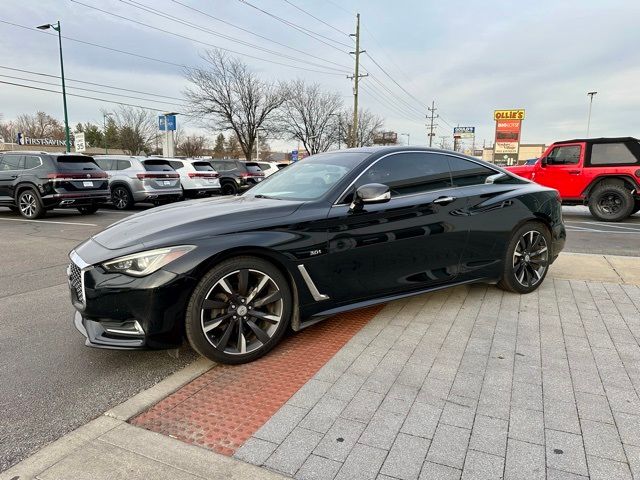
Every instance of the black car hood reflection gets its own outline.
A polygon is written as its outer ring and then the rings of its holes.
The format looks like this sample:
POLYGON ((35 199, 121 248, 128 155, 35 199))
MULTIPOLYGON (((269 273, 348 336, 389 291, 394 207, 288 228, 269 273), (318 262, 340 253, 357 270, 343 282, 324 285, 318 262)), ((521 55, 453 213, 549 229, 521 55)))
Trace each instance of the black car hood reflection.
POLYGON ((206 237, 238 230, 242 224, 292 215, 304 202, 257 198, 250 196, 229 197, 181 202, 161 207, 157 207, 126 218, 110 226, 91 238, 106 249, 115 250, 135 245, 152 246, 161 238, 163 246, 178 241, 184 236, 192 241, 199 236, 206 237))

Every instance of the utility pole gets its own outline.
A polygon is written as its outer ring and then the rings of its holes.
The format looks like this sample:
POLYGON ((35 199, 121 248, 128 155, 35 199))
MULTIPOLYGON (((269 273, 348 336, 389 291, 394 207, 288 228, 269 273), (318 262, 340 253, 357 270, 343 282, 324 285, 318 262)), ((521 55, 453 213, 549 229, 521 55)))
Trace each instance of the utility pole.
POLYGON ((587 94, 590 98, 590 100, 588 118, 587 132, 586 136, 587 138, 589 137, 590 127, 590 123, 592 107, 593 99, 594 95, 598 93, 595 91, 591 91, 593 92, 588 92, 587 94))
POLYGON ((435 103, 436 102, 432 101, 432 105, 428 109, 430 113, 431 114, 427 115, 427 119, 430 119, 429 130, 428 137, 429 135, 429 147, 433 147, 432 146, 433 137, 435 136, 434 132, 434 128, 437 127, 437 124, 434 124, 434 120, 439 117, 439 115, 435 115, 435 111, 438 109, 435 107, 435 103))
POLYGON ((365 53, 365 50, 360 50, 360 15, 358 12, 355 19, 357 19, 356 26, 356 34, 350 34, 350 36, 355 37, 355 51, 350 53, 355 55, 355 68, 354 75, 346 77, 354 80, 354 104, 352 128, 350 134, 350 147, 357 147, 358 110, 358 95, 359 79, 368 76, 368 74, 360 75, 359 70, 359 58, 361 53, 365 53))

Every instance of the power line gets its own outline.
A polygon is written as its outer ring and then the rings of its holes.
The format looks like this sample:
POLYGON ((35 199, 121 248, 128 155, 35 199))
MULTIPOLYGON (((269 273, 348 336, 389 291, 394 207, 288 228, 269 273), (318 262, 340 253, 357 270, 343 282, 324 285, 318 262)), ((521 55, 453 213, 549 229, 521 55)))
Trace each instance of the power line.
MULTIPOLYGON (((193 42, 220 49, 235 54, 279 65, 313 72, 339 76, 343 74, 312 69, 284 63, 255 56, 230 49, 209 43, 184 35, 157 27, 135 20, 89 5, 83 3, 76 0, 70 0, 72 2, 94 10, 140 25, 174 36, 193 42)), ((322 67, 325 68, 332 68, 330 67, 322 67)))
POLYGON ((298 10, 302 12, 319 22, 329 27, 334 30, 343 35, 349 36, 349 34, 345 32, 344 32, 330 24, 326 22, 314 15, 288 0, 284 0, 286 3, 292 6, 298 10))
MULTIPOLYGON (((160 17, 166 19, 179 23, 188 27, 196 29, 211 35, 215 36, 255 49, 277 56, 318 67, 342 72, 342 70, 316 63, 276 51, 245 41, 241 39, 217 32, 189 21, 157 10, 134 0, 120 0, 120 2, 133 7, 147 12, 160 17)), ((314 55, 305 53, 305 55, 339 66, 344 69, 348 67, 322 58, 314 55)))
POLYGON ((371 74, 370 78, 386 91, 399 102, 403 104, 405 107, 419 115, 423 115, 423 112, 401 97, 391 90, 376 77, 371 74))
POLYGON ((271 13, 254 5, 246 0, 238 0, 239 2, 248 6, 265 14, 290 27, 295 29, 304 34, 326 45, 339 51, 344 53, 345 51, 317 37, 321 37, 327 40, 335 43, 344 47, 349 48, 352 46, 345 43, 339 42, 316 32, 312 32, 306 29, 304 29, 285 19, 271 13))
MULTIPOLYGON (((106 46, 62 35, 63 39, 74 42, 106 50, 131 56, 148 60, 181 68, 185 68, 187 65, 172 62, 127 51, 121 50, 106 46)), ((13 23, 4 20, 0 20, 0 23, 2 23, 27 30, 34 33, 38 33, 51 36, 56 36, 58 35, 41 30, 36 30, 32 27, 13 23)))
MULTIPOLYGON (((100 90, 91 89, 80 87, 67 85, 67 89, 72 89, 95 93, 105 94, 110 95, 139 100, 148 101, 183 107, 188 107, 185 104, 151 99, 128 95, 116 93, 107 92, 100 90)), ((15 80, 20 80, 35 83, 47 85, 57 86, 59 84, 56 83, 30 79, 28 78, 8 75, 0 74, 0 77, 7 78, 15 80)))
MULTIPOLYGON (((164 110, 140 105, 99 98, 95 97, 76 94, 71 93, 67 93, 67 96, 71 96, 99 101, 107 103, 116 104, 126 106, 142 108, 149 110, 160 112, 164 112, 164 110)), ((53 93, 60 95, 62 93, 59 91, 48 89, 32 86, 16 83, 4 81, 0 80, 0 84, 4 84, 14 86, 35 90, 53 93)), ((181 113, 179 114, 183 116, 192 117, 192 115, 181 113)))
POLYGON ((393 113, 398 115, 404 118, 409 118, 413 121, 419 122, 417 121, 418 116, 412 113, 410 113, 404 110, 391 100, 384 96, 383 93, 372 88, 374 86, 370 84, 362 84, 361 87, 367 93, 382 106, 393 113))
POLYGON ((416 97, 407 90, 392 77, 369 53, 366 54, 369 58, 383 73, 407 95, 423 107, 426 108, 426 106, 416 97))
MULTIPOLYGON (((184 101, 184 98, 170 96, 142 91, 123 88, 110 85, 74 79, 65 76, 65 81, 67 81, 102 87, 117 90, 134 93, 138 93, 154 97, 164 98, 182 101, 184 101)), ((46 74, 41 72, 37 72, 29 70, 21 69, 0 65, 0 69, 3 69, 40 76, 59 79, 62 78, 58 75, 46 74)))
POLYGON ((176 0, 171 0, 172 2, 212 19, 262 39, 305 55, 322 60, 329 63, 339 66, 343 66, 335 62, 317 57, 307 52, 270 38, 228 21, 215 16, 191 6, 176 0))

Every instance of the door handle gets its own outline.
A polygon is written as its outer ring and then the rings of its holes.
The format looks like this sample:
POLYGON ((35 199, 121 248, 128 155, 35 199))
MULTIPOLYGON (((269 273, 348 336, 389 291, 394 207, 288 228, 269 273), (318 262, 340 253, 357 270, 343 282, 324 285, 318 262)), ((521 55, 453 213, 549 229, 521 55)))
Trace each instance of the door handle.
POLYGON ((568 174, 569 173, 571 175, 580 175, 580 170, 569 170, 568 174))
POLYGON ((445 205, 452 202, 456 199, 456 197, 448 196, 442 196, 444 197, 439 197, 435 199, 432 203, 443 205, 445 205))

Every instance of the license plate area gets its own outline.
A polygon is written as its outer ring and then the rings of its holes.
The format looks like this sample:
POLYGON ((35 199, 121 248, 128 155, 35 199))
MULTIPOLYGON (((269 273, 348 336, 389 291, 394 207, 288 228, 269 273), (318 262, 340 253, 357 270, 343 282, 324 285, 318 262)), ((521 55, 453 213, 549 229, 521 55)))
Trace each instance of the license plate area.
POLYGON ((83 181, 83 186, 86 187, 94 187, 94 185, 93 181, 83 181))

